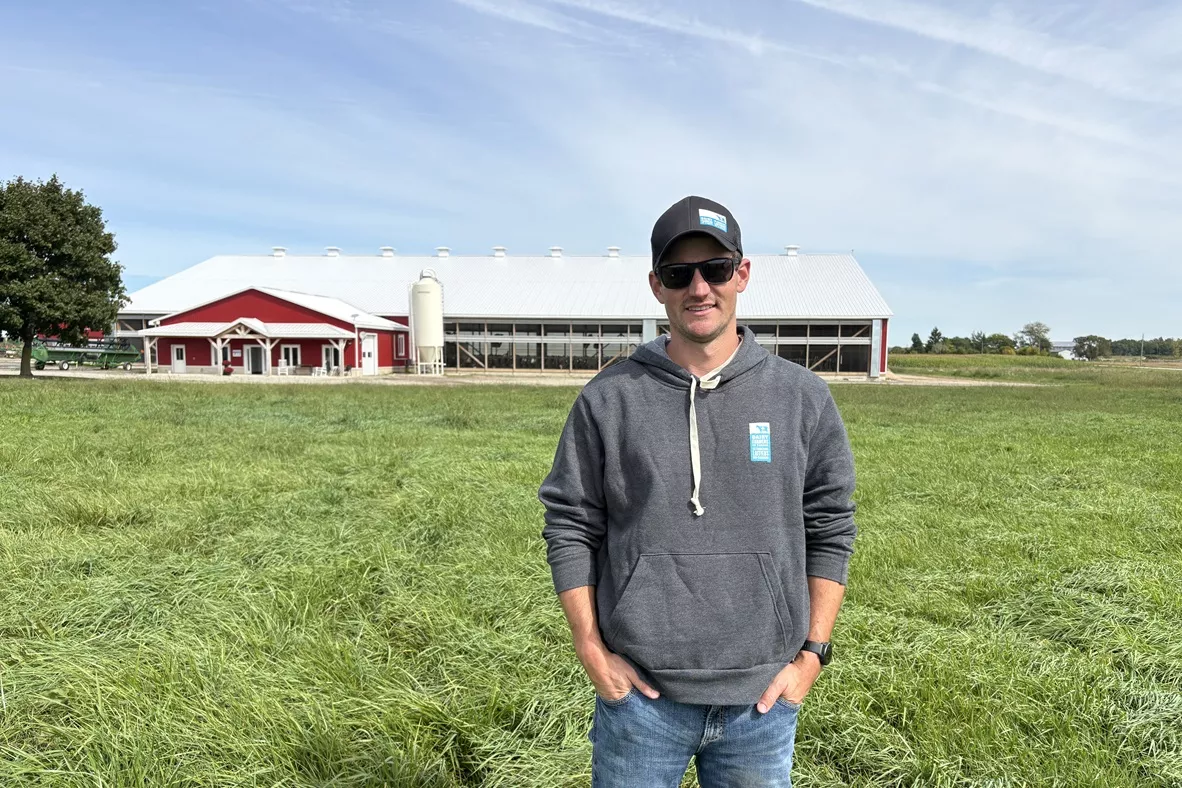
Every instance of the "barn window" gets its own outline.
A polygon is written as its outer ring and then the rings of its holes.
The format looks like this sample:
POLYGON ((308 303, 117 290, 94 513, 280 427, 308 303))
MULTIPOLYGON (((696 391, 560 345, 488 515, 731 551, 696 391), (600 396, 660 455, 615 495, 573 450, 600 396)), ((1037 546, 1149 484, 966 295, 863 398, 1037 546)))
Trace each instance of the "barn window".
POLYGON ((301 365, 300 345, 283 345, 281 348, 281 359, 286 362, 289 367, 297 367, 301 365))
POLYGON ((870 374, 870 345, 842 345, 841 350, 838 372, 847 373, 870 374))
POLYGON ((397 356, 401 358, 406 356, 406 338, 404 334, 399 334, 397 337, 397 356))

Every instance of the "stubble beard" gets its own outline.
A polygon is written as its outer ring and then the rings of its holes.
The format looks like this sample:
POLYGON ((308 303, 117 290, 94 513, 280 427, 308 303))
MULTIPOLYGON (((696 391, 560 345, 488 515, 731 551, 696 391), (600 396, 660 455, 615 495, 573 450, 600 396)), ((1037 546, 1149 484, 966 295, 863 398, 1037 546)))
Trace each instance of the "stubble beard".
MULTIPOLYGON (((685 321, 670 317, 670 325, 683 340, 702 346, 708 345, 726 333, 735 316, 733 309, 721 319, 717 327, 707 335, 696 334, 689 330, 685 321)), ((679 307, 680 311, 684 311, 684 307, 679 307)))

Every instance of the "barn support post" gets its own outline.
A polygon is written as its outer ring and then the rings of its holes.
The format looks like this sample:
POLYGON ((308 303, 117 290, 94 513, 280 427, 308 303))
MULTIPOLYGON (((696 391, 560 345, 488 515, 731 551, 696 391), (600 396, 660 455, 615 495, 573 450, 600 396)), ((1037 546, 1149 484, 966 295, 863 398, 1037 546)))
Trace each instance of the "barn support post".
POLYGON ((880 319, 875 319, 872 323, 871 341, 870 350, 870 364, 869 377, 876 378, 880 377, 880 371, 882 363, 882 350, 881 346, 882 330, 882 325, 883 321, 880 319))
POLYGON ((155 337, 144 337, 144 348, 145 374, 148 375, 152 374, 152 370, 151 355, 156 343, 155 337))
MULTIPOLYGON (((469 351, 457 340, 457 349, 470 358, 477 364, 482 366, 486 370, 488 369, 487 360, 487 354, 484 361, 482 361, 469 351)), ((459 357, 457 354, 457 367, 458 365, 459 357)), ((487 347, 487 343, 485 343, 485 347, 487 347)))
POLYGON ((831 351, 815 361, 809 360, 811 363, 809 367, 810 370, 814 370, 818 366, 828 360, 828 358, 832 357, 839 352, 840 346, 831 351))

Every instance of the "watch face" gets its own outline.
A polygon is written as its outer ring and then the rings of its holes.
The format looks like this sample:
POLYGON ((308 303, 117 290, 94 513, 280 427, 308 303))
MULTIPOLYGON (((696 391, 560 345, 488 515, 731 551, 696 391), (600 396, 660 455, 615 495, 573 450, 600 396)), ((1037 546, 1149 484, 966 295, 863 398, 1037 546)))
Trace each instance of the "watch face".
POLYGON ((811 641, 806 641, 804 648, 811 651, 817 655, 822 666, 828 665, 832 657, 832 644, 828 642, 822 643, 811 641))

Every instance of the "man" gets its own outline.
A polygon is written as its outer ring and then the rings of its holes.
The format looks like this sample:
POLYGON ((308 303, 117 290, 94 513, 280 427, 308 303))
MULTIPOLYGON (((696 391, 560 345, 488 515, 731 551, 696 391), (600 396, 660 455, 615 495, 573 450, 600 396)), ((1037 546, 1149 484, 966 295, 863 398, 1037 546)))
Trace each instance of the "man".
POLYGON ((736 301, 750 280, 750 261, 743 258, 739 226, 726 207, 699 197, 687 197, 669 208, 653 227, 650 287, 668 315, 671 333, 641 346, 628 360, 604 370, 584 388, 572 408, 539 498, 546 507, 544 535, 555 587, 572 630, 575 651, 597 692, 593 724, 592 785, 613 788, 678 786, 692 756, 703 788, 730 786, 789 786, 797 712, 830 656, 829 638, 842 600, 854 536, 854 470, 846 432, 826 384, 808 370, 766 352, 736 320, 736 301))

